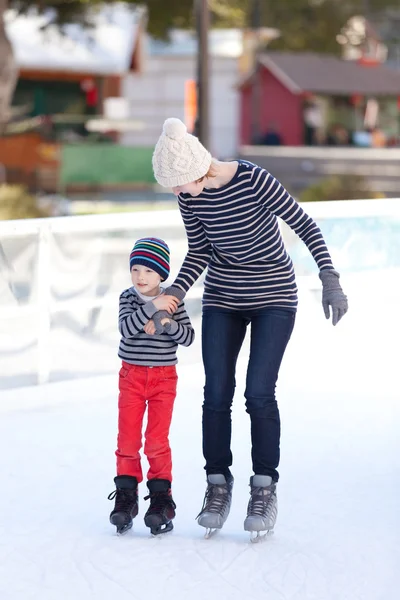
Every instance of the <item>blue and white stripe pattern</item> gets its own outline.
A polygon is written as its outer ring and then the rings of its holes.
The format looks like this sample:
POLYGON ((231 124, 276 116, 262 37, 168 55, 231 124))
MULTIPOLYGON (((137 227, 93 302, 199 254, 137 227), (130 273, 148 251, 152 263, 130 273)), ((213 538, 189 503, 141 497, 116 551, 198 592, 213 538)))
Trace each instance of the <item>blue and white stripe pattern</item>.
POLYGON ((333 264, 319 227, 271 174, 264 169, 241 159, 235 176, 229 183, 218 189, 204 189, 200 196, 193 197, 188 194, 179 195, 178 200, 187 235, 189 249, 174 284, 186 292, 208 266, 203 299, 203 308, 210 306, 234 309, 247 309, 269 307, 297 308, 297 289, 292 261, 285 248, 278 224, 278 216, 287 223, 307 245, 320 270, 333 268, 333 264))
POLYGON ((149 335, 144 332, 144 326, 158 310, 154 305, 152 301, 146 302, 139 297, 133 285, 120 295, 119 306, 119 329, 121 336, 118 355, 122 360, 131 364, 146 366, 165 366, 177 364, 177 345, 189 346, 193 343, 195 334, 183 302, 179 304, 177 309, 171 318, 171 330, 167 333, 149 335))

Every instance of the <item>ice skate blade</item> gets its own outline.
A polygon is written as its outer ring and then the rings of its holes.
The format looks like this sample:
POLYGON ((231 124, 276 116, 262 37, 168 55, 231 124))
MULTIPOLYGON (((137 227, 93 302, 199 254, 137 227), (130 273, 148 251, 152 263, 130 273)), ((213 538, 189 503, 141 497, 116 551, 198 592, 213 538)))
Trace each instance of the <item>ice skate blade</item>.
POLYGON ((117 536, 121 536, 125 534, 132 528, 133 524, 134 523, 130 523, 121 527, 117 527, 116 530, 116 534, 117 536))
POLYGON ((173 530, 173 524, 171 520, 170 522, 157 526, 151 527, 151 535, 154 537, 158 537, 173 530))
POLYGON ((204 536, 205 539, 209 539, 217 534, 220 529, 216 528, 206 528, 206 532, 204 536))
POLYGON ((256 532, 254 531, 250 533, 250 542, 253 543, 259 543, 263 541, 268 537, 270 537, 274 534, 274 530, 268 530, 264 532, 260 531, 256 532))
POLYGON ((127 522, 125 518, 120 516, 118 513, 111 516, 110 517, 110 523, 116 527, 116 531, 117 535, 122 535, 132 528, 133 524, 133 521, 131 520, 127 522))

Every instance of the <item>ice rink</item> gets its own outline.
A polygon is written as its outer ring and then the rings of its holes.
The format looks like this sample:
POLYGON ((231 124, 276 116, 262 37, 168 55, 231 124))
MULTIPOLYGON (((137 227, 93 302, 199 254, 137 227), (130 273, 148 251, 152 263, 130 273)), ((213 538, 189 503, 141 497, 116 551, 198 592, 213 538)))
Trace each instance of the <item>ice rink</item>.
POLYGON ((82 337, 82 327, 71 326, 68 318, 53 336, 53 364, 59 364, 58 342, 71 353, 64 360, 64 377, 61 367, 48 385, 33 385, 33 343, 17 344, 12 328, 15 316, 1 322, 0 456, 2 479, 0 522, 0 600, 121 600, 149 598, 204 600, 397 600, 399 596, 400 532, 399 496, 400 492, 400 393, 398 384, 400 324, 399 220, 389 214, 377 223, 376 216, 366 218, 358 230, 348 216, 335 227, 328 221, 320 222, 349 297, 350 311, 335 329, 323 316, 317 273, 310 273, 306 247, 292 246, 292 253, 299 276, 299 308, 296 326, 282 366, 277 392, 282 422, 281 463, 278 490, 279 512, 275 535, 260 544, 251 544, 243 526, 249 494, 250 458, 249 422, 243 399, 248 339, 238 360, 238 380, 233 413, 234 494, 231 513, 222 532, 208 541, 194 519, 201 508, 205 487, 201 441, 201 414, 203 375, 200 352, 200 319, 195 301, 188 303, 198 335, 193 349, 180 348, 179 387, 171 433, 174 462, 173 494, 178 508, 174 531, 161 538, 151 538, 144 524, 146 485, 140 486, 140 512, 130 533, 118 538, 107 519, 113 504, 106 499, 114 486, 118 362, 111 323, 99 320, 97 337, 82 337), (98 352, 98 369, 84 367, 85 356, 98 352), (349 239, 346 222, 354 242, 341 242, 349 239), (8 341, 15 352, 7 352, 8 341))

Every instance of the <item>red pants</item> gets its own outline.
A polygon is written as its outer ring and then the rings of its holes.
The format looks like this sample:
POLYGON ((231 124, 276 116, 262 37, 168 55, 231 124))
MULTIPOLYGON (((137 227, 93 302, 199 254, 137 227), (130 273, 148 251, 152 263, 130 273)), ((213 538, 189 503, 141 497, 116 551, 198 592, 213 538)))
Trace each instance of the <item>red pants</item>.
POLYGON ((177 385, 177 375, 175 366, 146 367, 129 364, 123 361, 119 376, 119 405, 117 457, 117 475, 128 475, 136 477, 139 483, 143 480, 140 455, 139 451, 142 445, 142 429, 144 413, 147 405, 148 409, 144 451, 149 463, 148 479, 166 479, 172 482, 172 468, 171 451, 168 438, 177 385))

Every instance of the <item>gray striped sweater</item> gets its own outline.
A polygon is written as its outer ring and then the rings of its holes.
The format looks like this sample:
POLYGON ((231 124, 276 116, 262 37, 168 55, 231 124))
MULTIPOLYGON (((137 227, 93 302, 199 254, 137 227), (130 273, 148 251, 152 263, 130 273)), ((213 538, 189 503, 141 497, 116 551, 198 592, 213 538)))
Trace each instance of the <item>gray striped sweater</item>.
POLYGON ((280 231, 277 216, 284 220, 307 245, 320 270, 333 268, 333 264, 319 227, 271 174, 264 169, 249 162, 240 160, 236 174, 229 183, 218 189, 205 189, 197 198, 187 194, 179 194, 178 201, 188 240, 188 251, 174 284, 186 292, 208 266, 204 285, 203 308, 216 307, 235 309, 247 309, 269 307, 281 307, 295 310, 297 306, 297 289, 292 261, 286 251, 280 231))
POLYGON ((136 292, 133 286, 121 293, 119 301, 119 331, 121 335, 118 356, 127 363, 145 366, 164 366, 173 365, 178 362, 176 354, 178 345, 189 346, 193 343, 195 334, 183 302, 180 303, 177 310, 171 318, 172 319, 170 331, 166 333, 151 335, 145 333, 143 328, 146 324, 158 310, 151 301, 145 302, 136 292))

